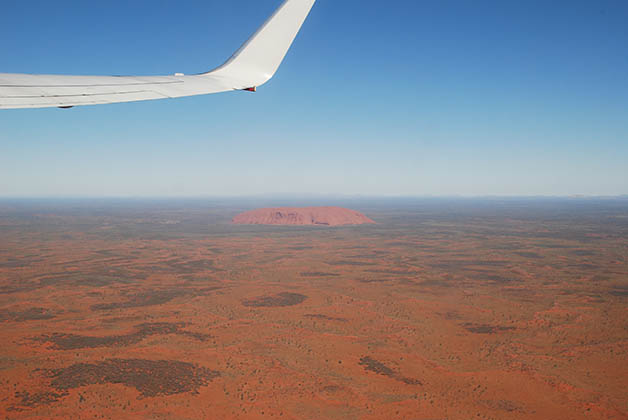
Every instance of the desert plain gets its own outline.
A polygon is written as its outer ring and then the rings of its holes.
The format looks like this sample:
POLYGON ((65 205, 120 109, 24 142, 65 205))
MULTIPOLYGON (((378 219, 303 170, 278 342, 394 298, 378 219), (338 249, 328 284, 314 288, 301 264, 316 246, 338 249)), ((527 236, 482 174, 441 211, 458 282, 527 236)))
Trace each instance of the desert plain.
POLYGON ((243 211, 280 204, 221 200, 158 201, 120 200, 53 201, 5 200, 0 202, 0 419, 423 419, 628 419, 628 199, 421 199, 361 200, 335 203, 361 211, 377 224, 341 227, 232 225, 232 218, 243 211))

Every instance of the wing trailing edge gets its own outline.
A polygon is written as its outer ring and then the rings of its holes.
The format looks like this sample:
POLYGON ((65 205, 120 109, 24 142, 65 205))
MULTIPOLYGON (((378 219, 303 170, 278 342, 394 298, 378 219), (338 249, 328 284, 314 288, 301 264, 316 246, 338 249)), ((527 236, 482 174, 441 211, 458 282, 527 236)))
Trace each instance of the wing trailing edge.
POLYGON ((70 108, 75 106, 150 100, 208 94, 237 90, 254 91, 273 77, 283 60, 316 0, 285 0, 269 19, 221 66, 206 73, 195 75, 176 74, 172 76, 82 76, 56 75, 0 74, 0 109, 57 107, 62 108, 70 108))

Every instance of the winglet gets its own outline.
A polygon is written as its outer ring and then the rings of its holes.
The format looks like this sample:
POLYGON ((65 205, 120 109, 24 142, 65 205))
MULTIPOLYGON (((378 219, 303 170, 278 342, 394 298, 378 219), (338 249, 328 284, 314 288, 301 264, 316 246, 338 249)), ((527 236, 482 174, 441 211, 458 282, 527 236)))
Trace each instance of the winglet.
POLYGON ((270 80, 276 72, 308 15, 316 0, 286 0, 266 22, 254 33, 252 37, 239 48, 228 61, 221 66, 203 75, 226 79, 232 84, 234 89, 246 89, 252 86, 260 86, 270 80))

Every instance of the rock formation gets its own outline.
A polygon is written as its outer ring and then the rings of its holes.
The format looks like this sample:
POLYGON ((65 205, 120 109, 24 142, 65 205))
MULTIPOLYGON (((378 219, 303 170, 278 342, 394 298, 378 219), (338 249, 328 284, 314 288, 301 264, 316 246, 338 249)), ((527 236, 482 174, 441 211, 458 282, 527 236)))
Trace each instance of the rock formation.
POLYGON ((269 208, 252 210, 241 214, 233 218, 233 224, 240 224, 279 225, 306 225, 329 226, 355 225, 368 224, 374 224, 375 222, 361 213, 353 210, 337 207, 307 207, 305 208, 269 208))

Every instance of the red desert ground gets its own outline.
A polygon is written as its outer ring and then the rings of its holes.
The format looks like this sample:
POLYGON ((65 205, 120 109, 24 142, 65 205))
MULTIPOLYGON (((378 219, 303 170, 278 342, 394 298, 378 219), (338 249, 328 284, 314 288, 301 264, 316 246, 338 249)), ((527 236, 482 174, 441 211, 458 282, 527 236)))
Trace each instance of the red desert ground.
POLYGON ((331 226, 375 224, 375 222, 361 213, 353 210, 337 207, 317 207, 289 208, 285 207, 283 208, 273 208, 257 209, 240 214, 233 218, 233 224, 240 224, 277 225, 308 225, 331 226))
POLYGON ((556 199, 436 199, 352 200, 358 208, 378 223, 351 227, 232 225, 233 217, 252 201, 215 200, 172 201, 0 201, 0 420, 549 420, 628 420, 628 200, 556 199))

